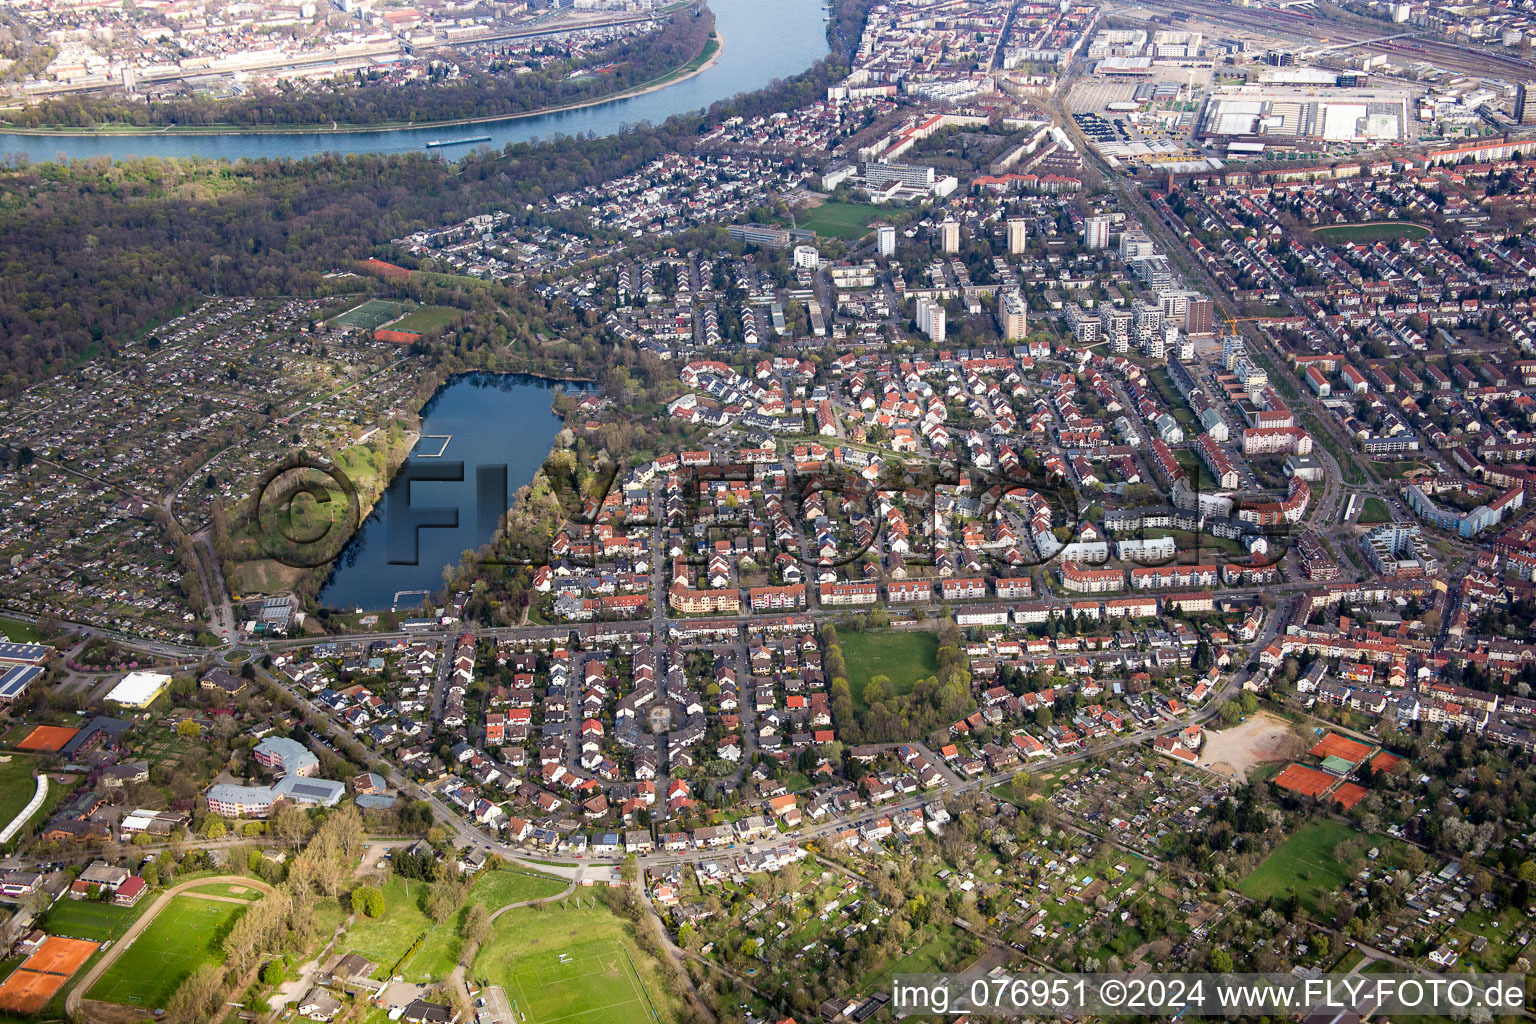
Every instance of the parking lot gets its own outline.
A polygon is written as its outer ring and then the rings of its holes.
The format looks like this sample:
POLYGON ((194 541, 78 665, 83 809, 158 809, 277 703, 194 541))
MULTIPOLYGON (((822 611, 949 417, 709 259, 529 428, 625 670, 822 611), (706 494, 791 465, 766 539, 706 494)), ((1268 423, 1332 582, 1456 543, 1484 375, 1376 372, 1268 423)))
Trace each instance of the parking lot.
POLYGON ((1066 103, 1076 123, 1101 150, 1113 155, 1132 155, 1124 151, 1143 148, 1165 158, 1193 155, 1192 137, 1202 103, 1211 85, 1210 69, 1155 66, 1151 74, 1142 79, 1088 77, 1073 86, 1066 103))

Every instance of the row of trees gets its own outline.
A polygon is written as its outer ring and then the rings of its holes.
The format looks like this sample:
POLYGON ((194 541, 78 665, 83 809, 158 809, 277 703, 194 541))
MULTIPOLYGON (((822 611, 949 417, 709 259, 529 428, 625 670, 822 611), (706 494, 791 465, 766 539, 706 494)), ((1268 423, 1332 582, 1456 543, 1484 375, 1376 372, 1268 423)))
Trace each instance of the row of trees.
POLYGON ((328 815, 305 846, 291 861, 287 879, 276 887, 276 892, 252 905, 233 925, 223 940, 224 964, 204 963, 187 978, 168 1001, 166 1018, 174 1024, 189 1024, 215 1019, 227 998, 246 981, 265 958, 286 949, 309 949, 318 938, 313 910, 321 899, 338 899, 345 892, 357 858, 361 856, 365 834, 362 820, 354 807, 345 806, 328 815))

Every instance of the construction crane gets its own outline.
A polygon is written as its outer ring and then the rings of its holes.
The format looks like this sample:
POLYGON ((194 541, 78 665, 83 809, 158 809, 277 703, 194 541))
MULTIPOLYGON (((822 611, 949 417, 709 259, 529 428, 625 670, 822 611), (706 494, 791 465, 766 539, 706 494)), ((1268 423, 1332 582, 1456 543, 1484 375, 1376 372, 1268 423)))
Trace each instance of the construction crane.
POLYGON ((1221 337, 1225 338, 1229 335, 1234 335, 1238 333, 1237 324, 1247 322, 1265 322, 1273 318, 1267 317, 1246 317, 1236 318, 1224 315, 1222 319, 1223 323, 1223 329, 1221 337))

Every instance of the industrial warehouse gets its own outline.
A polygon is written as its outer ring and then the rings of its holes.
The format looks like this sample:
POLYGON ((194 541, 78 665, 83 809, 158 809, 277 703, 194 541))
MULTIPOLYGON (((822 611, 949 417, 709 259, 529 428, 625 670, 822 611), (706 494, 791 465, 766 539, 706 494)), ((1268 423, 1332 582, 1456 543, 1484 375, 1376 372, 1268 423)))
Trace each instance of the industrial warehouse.
POLYGON ((1225 144, 1229 147, 1274 146, 1294 148, 1319 148, 1331 144, 1363 143, 1386 144, 1402 141, 1408 124, 1408 92, 1399 89, 1339 89, 1320 96, 1315 89, 1258 84, 1226 87, 1209 97, 1200 122, 1199 135, 1208 142, 1225 144))

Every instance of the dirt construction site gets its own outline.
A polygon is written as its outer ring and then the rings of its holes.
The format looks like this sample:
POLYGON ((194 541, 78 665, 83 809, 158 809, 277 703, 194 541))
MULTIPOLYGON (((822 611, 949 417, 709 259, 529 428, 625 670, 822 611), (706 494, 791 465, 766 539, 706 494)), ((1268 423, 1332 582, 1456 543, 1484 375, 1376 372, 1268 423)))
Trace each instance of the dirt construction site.
POLYGON ((1290 722, 1268 712, 1259 712, 1233 728, 1218 731, 1208 730, 1200 758, 1211 770, 1227 776, 1240 783, 1246 781, 1250 771, 1258 766, 1286 761, 1300 755, 1304 745, 1290 722))

